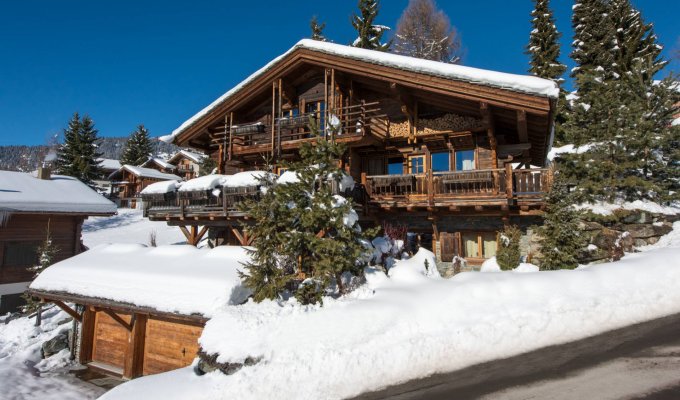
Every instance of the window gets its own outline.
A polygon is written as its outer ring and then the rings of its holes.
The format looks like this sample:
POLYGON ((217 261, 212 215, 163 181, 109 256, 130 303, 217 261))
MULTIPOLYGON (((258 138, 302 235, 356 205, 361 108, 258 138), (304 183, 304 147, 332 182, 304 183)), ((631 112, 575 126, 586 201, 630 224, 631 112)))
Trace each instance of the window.
POLYGON ((317 121, 318 123, 319 129, 325 129, 325 105, 324 101, 318 101, 314 102, 310 102, 305 104, 305 113, 312 113, 316 114, 317 121))
POLYGON ((35 242, 6 242, 4 246, 4 254, 2 266, 6 266, 29 267, 37 264, 38 260, 37 248, 39 247, 39 243, 35 242))
POLYGON ((403 173, 403 158, 392 158, 388 159, 388 169, 387 173, 390 175, 402 175, 403 173))
POLYGON ((455 161, 456 171, 462 171, 471 170, 475 169, 475 150, 460 150, 455 152, 455 161))
POLYGON ((425 156, 412 156, 410 157, 409 158, 409 173, 412 174, 423 174, 425 171, 425 156))
POLYGON ((450 152, 437 152, 431 154, 432 172, 443 172, 450 171, 450 152))
POLYGON ((492 232, 475 232, 473 233, 463 233, 461 236, 464 254, 465 257, 472 258, 490 258, 496 255, 497 246, 496 233, 492 232))

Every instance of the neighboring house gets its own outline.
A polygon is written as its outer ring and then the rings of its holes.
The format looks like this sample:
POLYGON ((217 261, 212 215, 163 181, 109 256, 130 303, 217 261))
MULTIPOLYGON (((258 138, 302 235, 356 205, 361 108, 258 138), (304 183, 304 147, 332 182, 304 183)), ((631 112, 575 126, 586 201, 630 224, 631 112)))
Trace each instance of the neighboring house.
POLYGON ((156 157, 150 157, 147 161, 140 165, 140 167, 154 169, 164 173, 173 174, 176 172, 176 166, 160 158, 156 157))
POLYGON ((0 314, 16 310, 23 302, 21 296, 35 274, 26 268, 37 265, 39 257, 37 249, 44 241, 49 231, 52 242, 58 249, 54 262, 74 256, 82 251, 81 232, 83 221, 89 216, 110 216, 116 213, 117 206, 75 178, 64 176, 50 176, 48 169, 38 169, 38 177, 31 174, 7 171, 0 171, 0 314))
POLYGON ((171 157, 167 162, 177 167, 175 173, 180 176, 185 180, 189 180, 198 177, 199 175, 200 164, 205 155, 200 154, 185 150, 180 150, 171 157))
POLYGON ((174 180, 182 180, 179 176, 172 174, 161 172, 156 169, 125 165, 111 174, 109 177, 115 187, 114 192, 119 202, 119 206, 124 207, 136 208, 137 204, 140 199, 140 193, 144 188, 150 184, 161 181, 174 180))
MULTIPOLYGON (((243 171, 265 168, 268 162, 297 158, 300 144, 314 140, 308 126, 310 117, 323 129, 331 123, 339 130, 334 140, 349 146, 341 164, 357 183, 353 194, 362 225, 403 224, 418 237, 420 245, 433 250, 440 260, 450 262, 456 254, 475 264, 496 254, 498 233, 507 224, 517 224, 524 230, 539 222, 551 176, 546 166, 546 156, 552 140, 553 116, 559 90, 554 82, 536 77, 508 74, 311 40, 302 40, 282 56, 278 57, 185 122, 170 135, 162 138, 179 146, 195 148, 218 160, 218 173, 230 174, 229 169, 236 167, 243 171)), ((152 206, 146 211, 149 218, 185 227, 209 227, 211 237, 221 237, 228 243, 248 244, 249 240, 239 229, 248 223, 229 201, 212 201, 207 207, 204 198, 189 199, 177 197, 178 207, 170 211, 167 203, 156 209, 152 206)))
POLYGON ((113 244, 94 248, 80 255, 48 267, 30 285, 29 293, 46 301, 53 302, 80 322, 76 333, 78 340, 76 357, 80 363, 96 370, 128 378, 158 373, 190 365, 199 350, 198 339, 205 323, 215 308, 228 304, 242 304, 251 293, 240 284, 239 271, 247 257, 247 249, 223 246, 209 250, 198 250, 190 245, 149 247, 139 244, 113 244), (81 306, 75 309, 65 303, 73 303, 81 306))
POLYGON ((102 171, 101 176, 94 180, 95 185, 100 191, 110 197, 112 187, 109 178, 110 174, 120 169, 122 165, 121 165, 119 160, 101 158, 97 160, 101 163, 99 165, 102 171))

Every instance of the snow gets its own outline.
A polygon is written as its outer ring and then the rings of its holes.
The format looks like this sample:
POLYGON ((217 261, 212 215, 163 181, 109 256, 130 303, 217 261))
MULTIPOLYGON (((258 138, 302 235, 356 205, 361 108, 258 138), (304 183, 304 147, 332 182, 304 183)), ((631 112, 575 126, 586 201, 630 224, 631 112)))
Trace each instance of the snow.
POLYGON ((573 144, 569 144, 558 147, 552 148, 549 152, 547 156, 548 160, 552 161, 561 154, 581 154, 586 152, 590 150, 597 143, 592 143, 579 146, 574 146, 573 144))
POLYGON ((186 315, 199 314, 210 317, 215 307, 227 304, 240 304, 251 292, 241 285, 238 271, 249 258, 246 249, 238 246, 220 246, 213 249, 198 249, 190 245, 149 247, 139 244, 112 244, 99 246, 48 267, 31 283, 30 289, 99 298, 151 308, 161 311, 186 315))
POLYGON ((674 215, 680 214, 680 205, 676 204, 672 206, 666 206, 647 200, 637 200, 632 202, 626 202, 622 201, 611 203, 599 201, 592 203, 583 203, 575 206, 576 209, 589 211, 595 214, 604 215, 612 215, 614 211, 619 209, 628 210, 639 210, 657 214, 674 215))
MULTIPOLYGON (((255 399, 264 398, 335 399, 352 397, 368 391, 527 352, 548 346, 574 341, 611 330, 680 312, 680 265, 673 261, 680 257, 680 248, 674 247, 627 255, 619 262, 594 265, 584 269, 521 273, 507 272, 489 273, 463 272, 450 279, 430 279, 418 274, 389 278, 381 271, 367 269, 367 283, 340 299, 324 298, 324 306, 301 306, 293 299, 283 302, 269 301, 222 307, 208 323, 199 341, 205 351, 218 355, 219 362, 242 362, 247 357, 261 358, 258 363, 244 368, 229 376, 217 372, 198 377, 190 367, 173 372, 135 380, 120 386, 105 395, 102 399, 177 399, 189 397, 200 399, 255 399)), ((524 265, 521 270, 536 270, 524 265)))
POLYGON ((388 275, 393 281, 400 282, 414 282, 416 283, 422 280, 427 280, 427 278, 442 278, 436 266, 436 260, 433 253, 423 248, 421 248, 412 258, 405 260, 395 260, 395 265, 389 269, 388 275), (426 260, 428 265, 427 267, 425 266, 426 260))
POLYGON ((501 272, 501 269, 499 265, 495 256, 484 261, 480 268, 480 272, 501 272))
POLYGON ((0 212, 39 212, 62 213, 79 213, 92 215, 101 214, 114 214, 117 208, 114 204, 75 178, 66 176, 54 175, 48 180, 39 179, 28 173, 8 171, 0 171, 0 212))
POLYGON ((175 165, 171 164, 164 160, 160 158, 156 157, 152 157, 140 166, 145 167, 150 164, 154 163, 165 169, 175 169, 175 165))
POLYGON ((168 142, 173 142, 174 138, 203 117, 270 70, 282 60, 298 49, 303 49, 324 54, 328 54, 361 61, 369 63, 453 80, 462 81, 516 91, 546 97, 557 98, 559 94, 558 85, 553 81, 532 76, 505 73, 446 63, 420 59, 396 54, 365 49, 309 39, 303 39, 286 52, 277 57, 217 99, 183 123, 169 135, 163 136, 159 139, 168 142))
POLYGON ((273 175, 264 171, 246 171, 244 172, 240 172, 233 175, 224 177, 221 182, 222 186, 227 187, 248 187, 259 186, 261 183, 261 179, 265 177, 268 174, 273 175))
POLYGON ((171 180, 163 181, 153 183, 149 185, 141 191, 141 195, 148 194, 162 194, 176 191, 180 187, 182 182, 175 181, 171 180))
POLYGON ((43 320, 40 327, 34 327, 35 320, 24 317, 12 320, 5 324, 0 316, 0 381, 2 385, 0 392, 0 398, 4 399, 21 400, 36 399, 45 400, 72 400, 93 399, 101 395, 105 390, 86 382, 82 381, 68 371, 77 365, 69 360, 70 355, 68 350, 64 350, 44 360, 41 359, 41 344, 46 341, 69 329, 73 325, 66 323, 69 315, 55 307, 43 312, 43 320))
POLYGON ((295 183, 299 182, 299 177, 297 173, 292 171, 284 171, 278 178, 276 182, 280 184, 295 183))
POLYGON ((513 272, 518 273, 526 273, 537 272, 539 271, 539 267, 533 264, 529 263, 520 263, 514 270, 513 268, 513 272))
POLYGON ((199 163, 202 159, 206 157, 205 155, 197 153, 182 149, 173 155, 168 161, 170 163, 176 162, 179 159, 183 157, 188 159, 196 163, 199 163))
POLYGON ((182 180, 182 178, 176 175, 161 172, 155 169, 129 165, 126 164, 117 171, 111 174, 109 178, 114 179, 115 176, 120 176, 123 170, 126 170, 139 177, 143 177, 155 179, 166 180, 182 180))
POLYGON ((105 170, 110 171, 112 171, 120 169, 122 165, 121 165, 119 160, 102 158, 100 158, 96 160, 99 161, 99 166, 105 170))
POLYGON ((172 226, 168 226, 165 221, 151 221, 143 217, 143 211, 138 209, 119 209, 117 215, 109 217, 92 217, 86 220, 83 225, 83 241, 86 246, 90 248, 103 244, 114 243, 149 243, 151 233, 156 235, 156 241, 158 245, 186 243, 186 239, 178 227, 172 226))
POLYGON ((207 175, 192 179, 183 183, 179 188, 180 193, 181 192, 211 190, 215 188, 220 185, 224 179, 230 177, 227 175, 214 174, 212 175, 207 175))

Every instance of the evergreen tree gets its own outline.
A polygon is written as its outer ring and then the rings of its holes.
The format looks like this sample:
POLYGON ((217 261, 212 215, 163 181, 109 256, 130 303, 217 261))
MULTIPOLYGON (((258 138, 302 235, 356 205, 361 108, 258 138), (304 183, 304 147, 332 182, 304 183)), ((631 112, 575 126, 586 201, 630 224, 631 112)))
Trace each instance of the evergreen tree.
MULTIPOLYGON (((45 239, 37 249, 38 261, 37 265, 27 268, 27 270, 33 273, 33 277, 34 279, 44 270, 52 264, 56 255, 59 251, 59 249, 52 241, 49 226, 49 220, 45 239)), ((23 313, 32 313, 38 310, 41 303, 35 298, 25 293, 23 297, 27 304, 23 306, 23 313)))
POLYGON ((147 161, 153 152, 153 146, 147 129, 141 123, 134 132, 132 132, 126 143, 120 160, 122 165, 132 165, 137 166, 142 164, 147 161))
MULTIPOLYGON (((256 222, 247 228, 248 234, 253 235, 255 248, 251 262, 247 264, 247 273, 243 274, 244 283, 254 291, 254 299, 258 301, 277 298, 292 281, 302 275, 321 283, 321 290, 329 288, 335 283, 340 294, 346 292, 341 277, 344 272, 359 274, 363 271, 359 260, 365 250, 360 241, 364 236, 357 222, 358 217, 352 208, 352 203, 343 197, 335 194, 333 188, 338 186, 343 175, 338 163, 347 148, 343 145, 335 143, 319 134, 313 143, 302 144, 299 152, 301 160, 282 164, 288 170, 297 175, 297 181, 283 184, 275 184, 271 176, 263 179, 264 193, 260 200, 244 202, 241 208, 256 222)), ((309 288, 304 288, 304 298, 309 298, 309 288)))
POLYGON ((199 175, 202 176, 208 175, 212 174, 216 167, 217 167, 217 163, 216 160, 211 157, 207 156, 201 159, 199 163, 199 175))
POLYGON ((362 48, 381 51, 385 51, 389 50, 390 42, 381 44, 382 36, 389 27, 382 25, 375 25, 374 22, 378 14, 379 4, 379 0, 359 0, 358 6, 360 15, 354 14, 351 20, 352 25, 359 35, 352 44, 352 46, 362 48))
POLYGON ((78 113, 75 112, 67 127, 64 131, 64 143, 58 147, 56 164, 58 172, 64 175, 72 176, 89 185, 101 174, 100 161, 98 160, 101 156, 97 149, 98 133, 91 118, 86 115, 81 118, 78 113))
POLYGON ((593 72, 611 68, 612 60, 610 50, 612 46, 612 33, 611 22, 607 17, 611 11, 608 3, 603 0, 576 0, 573 7, 572 25, 574 32, 574 39, 572 43, 573 50, 570 55, 576 64, 571 73, 576 88, 580 98, 587 98, 591 87, 598 83, 591 78, 593 72))
POLYGON ((511 225, 507 225, 501 233, 499 234, 500 240, 496 257, 498 264, 502 270, 511 270, 515 268, 519 265, 521 257, 520 249, 521 231, 517 226, 511 225))
MULTIPOLYGON (((556 81, 561 87, 564 81, 562 77, 567 67, 559 61, 560 51, 559 39, 561 35, 555 24, 555 19, 548 0, 534 0, 535 7, 531 14, 532 29, 526 53, 531 57, 529 72, 536 76, 556 81)), ((561 88, 555 115, 555 142, 561 144, 567 141, 563 126, 567 119, 567 104, 565 91, 561 88)))
POLYGON ((395 53, 401 54, 413 57, 450 63, 459 63, 461 47, 460 39, 455 29, 451 25, 449 18, 442 10, 438 9, 433 0, 411 0, 399 19, 396 30, 396 38, 393 49, 395 53))
POLYGON ((326 22, 319 24, 317 17, 313 16, 310 22, 311 35, 311 39, 326 42, 327 40, 325 36, 323 35, 323 31, 326 26, 326 22))
POLYGON ((562 175, 557 171, 554 175, 554 180, 546 199, 546 208, 543 225, 540 229, 541 241, 541 251, 542 255, 540 264, 541 270, 572 269, 578 266, 577 254, 586 244, 586 239, 579 228, 579 213, 573 206, 573 199, 566 186, 562 175))

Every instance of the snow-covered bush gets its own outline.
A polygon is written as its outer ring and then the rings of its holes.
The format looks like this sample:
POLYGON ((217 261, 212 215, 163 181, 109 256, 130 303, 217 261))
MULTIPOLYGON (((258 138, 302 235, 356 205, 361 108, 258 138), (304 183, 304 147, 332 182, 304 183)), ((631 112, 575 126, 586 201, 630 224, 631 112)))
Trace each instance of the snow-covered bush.
POLYGON ((507 225, 499 236, 500 239, 496 259, 498 264, 502 270, 511 270, 515 268, 519 265, 521 256, 519 243, 521 238, 521 231, 517 226, 511 225, 507 225))

